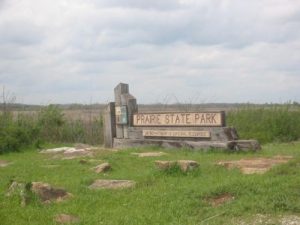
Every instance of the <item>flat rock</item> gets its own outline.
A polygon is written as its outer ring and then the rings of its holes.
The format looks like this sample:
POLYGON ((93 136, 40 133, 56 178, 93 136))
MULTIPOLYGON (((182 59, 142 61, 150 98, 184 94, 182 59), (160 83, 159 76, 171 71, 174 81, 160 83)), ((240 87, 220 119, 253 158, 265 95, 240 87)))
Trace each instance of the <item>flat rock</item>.
POLYGON ((176 164, 176 161, 167 161, 157 160, 156 162, 155 160, 155 164, 159 169, 163 170, 167 170, 170 169, 178 164, 176 164))
POLYGON ((11 163, 3 160, 0 160, 0 167, 5 167, 9 165, 11 163))
POLYGON ((136 183, 134 181, 128 180, 108 180, 98 179, 100 180, 95 180, 94 183, 89 186, 90 189, 121 189, 134 187, 136 183))
POLYGON ((72 195, 65 190, 61 188, 54 188, 50 185, 46 183, 38 182, 32 182, 31 185, 31 191, 37 195, 41 200, 43 203, 58 202, 60 202, 69 199, 72 195))
POLYGON ((180 167, 183 172, 185 172, 193 170, 199 167, 199 166, 198 162, 191 160, 178 160, 177 163, 180 167))
POLYGON ((47 149, 40 151, 40 153, 44 153, 55 154, 54 158, 61 158, 62 156, 62 159, 71 159, 88 156, 90 157, 93 156, 92 147, 85 145, 81 144, 81 145, 78 144, 74 147, 63 147, 57 148, 47 149))
POLYGON ((62 153, 67 150, 71 148, 69 147, 61 147, 59 148, 45 149, 39 152, 42 153, 62 153))
POLYGON ((73 159, 75 158, 89 156, 89 157, 93 156, 93 153, 89 150, 83 149, 79 149, 71 148, 69 149, 65 151, 64 151, 63 155, 64 155, 63 159, 73 159))
POLYGON ((111 165, 108 163, 103 163, 93 168, 96 173, 100 173, 105 172, 111 169, 111 165))
POLYGON ((58 214, 60 215, 56 215, 54 219, 55 222, 63 224, 77 223, 81 222, 80 221, 79 217, 73 215, 65 214, 58 214))
POLYGON ((157 157, 167 155, 166 153, 162 152, 145 152, 143 153, 132 153, 133 155, 137 155, 139 157, 157 157))
POLYGON ((162 170, 167 170, 173 167, 178 166, 183 172, 187 172, 195 169, 199 167, 199 166, 198 162, 191 160, 187 160, 169 161, 164 161, 159 160, 155 161, 155 163, 158 168, 162 170))
POLYGON ((282 156, 278 155, 271 158, 263 158, 243 159, 235 161, 219 161, 217 164, 229 169, 236 168, 240 169, 243 174, 262 174, 266 172, 272 168, 274 166, 279 164, 286 163, 294 157, 290 156, 282 156))
POLYGON ((14 195, 18 195, 20 198, 21 202, 21 206, 23 207, 27 205, 30 200, 28 193, 27 185, 24 183, 19 182, 15 181, 12 181, 8 190, 6 194, 7 197, 10 197, 14 195))

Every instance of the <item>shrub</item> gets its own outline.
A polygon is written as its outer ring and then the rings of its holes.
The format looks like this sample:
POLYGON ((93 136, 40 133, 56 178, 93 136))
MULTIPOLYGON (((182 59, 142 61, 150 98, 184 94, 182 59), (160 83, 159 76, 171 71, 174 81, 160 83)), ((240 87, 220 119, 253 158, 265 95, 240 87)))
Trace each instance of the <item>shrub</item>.
POLYGON ((0 134, 0 153, 2 153, 10 151, 16 151, 23 147, 33 143, 37 135, 36 129, 32 127, 30 123, 24 122, 28 120, 23 120, 19 119, 15 120, 12 118, 12 114, 7 112, 3 114, 0 114, 0 127, 1 125, 0 134), (30 126, 25 125, 30 124, 30 126))
POLYGON ((43 108, 42 108, 38 115, 38 126, 40 129, 40 136, 45 140, 51 142, 58 142, 62 140, 62 128, 65 123, 64 116, 61 109, 60 110, 57 106, 51 105, 48 106, 43 108))

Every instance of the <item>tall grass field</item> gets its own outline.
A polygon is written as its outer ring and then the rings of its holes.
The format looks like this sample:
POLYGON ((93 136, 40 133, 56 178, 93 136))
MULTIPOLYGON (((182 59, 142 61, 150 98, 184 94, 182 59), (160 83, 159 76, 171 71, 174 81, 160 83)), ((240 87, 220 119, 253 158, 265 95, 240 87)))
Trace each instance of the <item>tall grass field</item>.
MULTIPOLYGON (((80 111, 76 110, 72 110, 64 111, 56 105, 49 105, 33 113, 26 113, 22 112, 14 113, 8 111, 0 113, 0 153, 11 151, 17 151, 25 147, 32 146, 41 147, 43 143, 84 143, 94 145, 99 145, 103 144, 103 117, 101 111, 97 110, 80 111)), ((241 139, 256 139, 261 143, 284 142, 295 141, 300 139, 300 106, 291 104, 283 105, 257 106, 244 106, 227 110, 226 115, 227 126, 231 126, 236 128, 241 139)))

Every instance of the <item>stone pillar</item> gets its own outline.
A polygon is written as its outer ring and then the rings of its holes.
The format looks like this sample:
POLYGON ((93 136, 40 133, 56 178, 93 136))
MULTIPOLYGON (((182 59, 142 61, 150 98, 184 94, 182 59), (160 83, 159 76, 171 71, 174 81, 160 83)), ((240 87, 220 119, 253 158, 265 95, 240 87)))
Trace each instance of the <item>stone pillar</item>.
MULTIPOLYGON (((122 94, 127 94, 129 92, 129 88, 128 84, 121 83, 117 85, 114 90, 115 98, 115 107, 117 107, 122 106, 121 97, 122 94)), ((116 137, 119 138, 124 138, 123 125, 116 124, 116 137)))
POLYGON ((128 84, 120 83, 120 84, 116 86, 114 90, 115 96, 115 106, 118 107, 122 106, 126 106, 127 110, 127 124, 116 124, 116 137, 119 138, 128 138, 128 127, 132 126, 133 124, 133 113, 137 113, 138 109, 135 97, 132 96, 129 92, 129 88, 128 84))
POLYGON ((115 136, 116 138, 116 132, 115 113, 115 104, 116 103, 112 102, 107 105, 107 106, 104 113, 104 143, 105 147, 110 148, 114 147, 113 146, 113 140, 115 136))
POLYGON ((125 125, 123 125, 123 130, 124 138, 128 138, 128 127, 134 126, 133 125, 133 116, 135 112, 136 114, 138 110, 137 109, 136 99, 131 95, 129 93, 127 94, 123 94, 121 95, 121 99, 122 105, 126 105, 127 109, 127 117, 128 123, 125 125))

